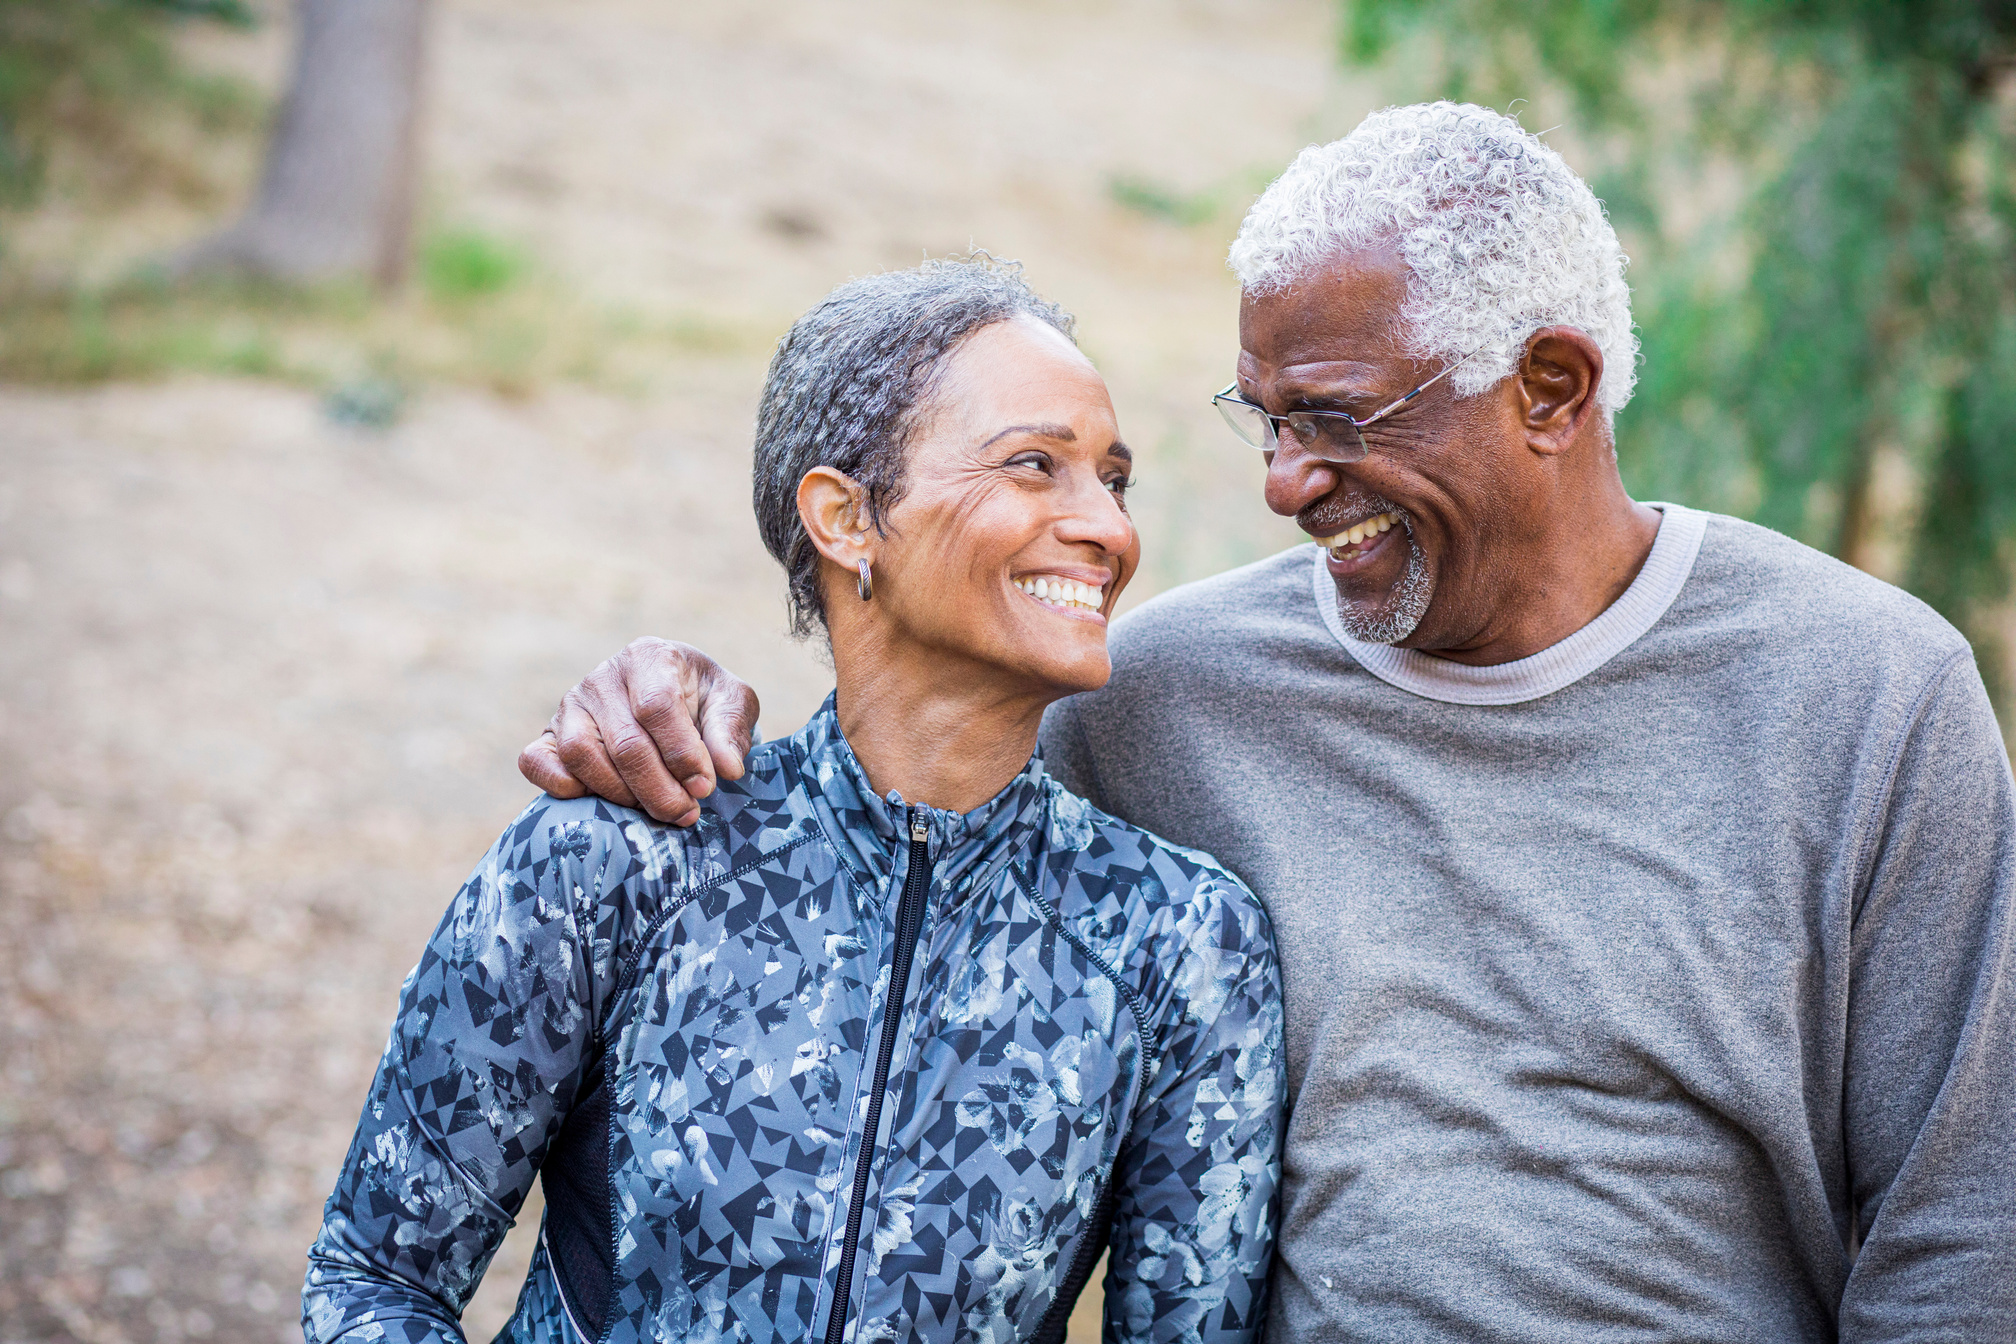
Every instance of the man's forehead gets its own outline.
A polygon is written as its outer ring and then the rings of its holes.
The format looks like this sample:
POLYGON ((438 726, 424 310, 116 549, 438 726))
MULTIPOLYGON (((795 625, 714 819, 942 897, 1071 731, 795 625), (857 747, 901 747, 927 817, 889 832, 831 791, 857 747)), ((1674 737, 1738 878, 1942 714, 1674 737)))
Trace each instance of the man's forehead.
POLYGON ((1248 358, 1272 371, 1294 370, 1298 378, 1329 381, 1361 374, 1383 365, 1396 352, 1398 319, 1406 297, 1407 271, 1391 249, 1379 248, 1345 253, 1305 273, 1281 288, 1241 296, 1241 346, 1248 358))

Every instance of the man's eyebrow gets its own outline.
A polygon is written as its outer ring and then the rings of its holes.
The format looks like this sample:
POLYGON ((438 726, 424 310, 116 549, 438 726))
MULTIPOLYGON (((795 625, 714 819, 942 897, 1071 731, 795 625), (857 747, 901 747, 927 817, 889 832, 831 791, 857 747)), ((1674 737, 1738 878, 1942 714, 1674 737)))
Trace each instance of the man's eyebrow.
POLYGON ((1310 409, 1342 409, 1352 404, 1376 400, 1378 396, 1377 392, 1340 383, 1331 383, 1304 387, 1288 395, 1288 402, 1292 406, 1310 409))
POLYGON ((1009 435, 1024 434, 1066 442, 1075 442, 1077 436, 1070 426, 1058 424, 1027 424, 1007 427, 995 433, 980 446, 984 448, 1009 435))

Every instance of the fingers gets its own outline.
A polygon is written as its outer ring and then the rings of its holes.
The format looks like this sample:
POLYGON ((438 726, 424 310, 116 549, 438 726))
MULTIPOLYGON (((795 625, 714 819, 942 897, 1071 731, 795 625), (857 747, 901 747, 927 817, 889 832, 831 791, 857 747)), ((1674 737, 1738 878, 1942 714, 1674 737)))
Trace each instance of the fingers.
POLYGON ((585 681, 568 692, 552 722, 556 752, 563 767, 588 792, 622 806, 638 807, 638 799, 625 783, 614 762, 593 708, 588 703, 592 693, 585 681))
MULTIPOLYGON (((657 639, 639 639, 626 648, 615 661, 624 678, 629 710, 651 743, 655 773, 676 781, 684 794, 694 799, 707 797, 716 787, 715 763, 696 723, 702 699, 702 688, 719 668, 702 653, 687 646, 657 639)), ((635 789, 641 783, 626 771, 626 777, 635 789)))
POLYGON ((647 636, 599 666, 567 694, 547 733, 521 753, 521 772, 556 796, 579 796, 584 790, 623 806, 638 807, 660 821, 689 826, 699 817, 698 800, 713 793, 719 778, 741 778, 760 706, 752 689, 693 647, 647 636))
POLYGON ((734 780, 742 776, 755 725, 760 717, 760 703, 753 688, 715 664, 715 675, 703 686, 700 701, 700 726, 701 734, 720 777, 734 780))
POLYGON ((699 816, 696 798, 669 772, 657 742, 637 720, 622 654, 598 667, 563 700, 559 738, 562 762, 589 790, 622 805, 640 808, 659 820, 688 826, 699 816))
POLYGON ((556 798, 570 799, 584 796, 587 791, 565 768, 559 757, 554 729, 549 728, 522 750, 518 759, 518 767, 525 778, 536 787, 556 798))

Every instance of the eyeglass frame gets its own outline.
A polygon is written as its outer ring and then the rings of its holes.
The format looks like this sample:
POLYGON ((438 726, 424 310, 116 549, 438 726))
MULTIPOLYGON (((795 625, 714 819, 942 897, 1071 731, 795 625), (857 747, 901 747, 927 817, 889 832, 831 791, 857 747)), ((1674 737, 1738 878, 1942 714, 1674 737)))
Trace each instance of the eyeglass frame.
MULTIPOLYGON (((1237 394, 1237 378, 1210 398, 1227 424, 1241 441, 1262 452, 1277 451, 1280 440, 1278 425, 1298 417, 1341 420, 1352 426, 1358 449, 1356 456, 1338 457, 1321 453, 1298 432, 1293 435, 1298 445, 1320 460, 1347 464, 1363 460, 1371 451, 1363 436, 1363 429, 1396 411, 1486 348, 1480 345, 1401 397, 1360 420, 1344 412, 1319 410, 1294 411, 1278 416, 1237 394), (1267 430, 1265 442, 1256 443, 1246 437, 1228 409, 1228 404, 1258 412, 1265 419, 1267 430)), ((1327 436, 1319 434, 1314 436, 1319 442, 1327 436)))

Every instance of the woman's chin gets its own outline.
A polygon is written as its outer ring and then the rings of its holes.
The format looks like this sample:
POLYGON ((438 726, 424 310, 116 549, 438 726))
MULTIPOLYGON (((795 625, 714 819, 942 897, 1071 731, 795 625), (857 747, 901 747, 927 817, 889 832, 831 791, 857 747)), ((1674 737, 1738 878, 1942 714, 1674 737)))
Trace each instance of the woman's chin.
POLYGON ((1097 651, 1086 651, 1075 656, 1059 657, 1054 652, 1038 661, 1035 670, 1045 688, 1058 698, 1101 689, 1110 678, 1112 667, 1102 639, 1097 651))

